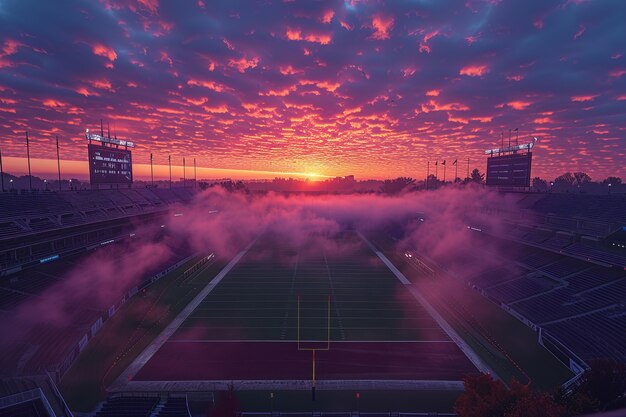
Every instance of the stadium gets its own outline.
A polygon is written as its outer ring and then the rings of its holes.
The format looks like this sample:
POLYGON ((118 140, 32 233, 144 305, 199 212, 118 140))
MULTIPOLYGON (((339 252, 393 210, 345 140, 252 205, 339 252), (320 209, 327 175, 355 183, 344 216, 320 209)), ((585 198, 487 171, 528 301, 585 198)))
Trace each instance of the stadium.
POLYGON ((626 255, 623 249, 626 200, 623 194, 598 195, 496 191, 455 185, 397 196, 293 195, 228 193, 218 187, 200 191, 176 183, 172 188, 140 187, 118 189, 14 192, 2 194, 2 309, 4 334, 2 347, 3 401, 18 401, 2 415, 27 415, 32 408, 60 415, 97 410, 94 415, 117 415, 122 410, 158 415, 188 415, 199 408, 215 406, 223 392, 235 391, 245 412, 345 411, 450 413, 467 377, 488 374, 507 382, 512 378, 541 390, 576 386, 594 359, 605 358, 624 363, 626 255), (454 240, 442 250, 428 236, 454 240), (459 205, 473 196, 475 203, 459 205))
POLYGON ((626 189, 624 168, 626 119, 626 7, 616 2, 479 0, 399 2, 348 0, 236 2, 220 1, 115 0, 50 2, 0 0, 0 417, 553 417, 626 415, 626 189))

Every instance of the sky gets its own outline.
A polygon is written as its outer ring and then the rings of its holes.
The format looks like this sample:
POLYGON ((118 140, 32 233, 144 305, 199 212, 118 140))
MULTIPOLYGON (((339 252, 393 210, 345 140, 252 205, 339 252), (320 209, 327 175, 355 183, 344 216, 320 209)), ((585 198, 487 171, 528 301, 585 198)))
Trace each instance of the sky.
POLYGON ((119 138, 134 141, 133 162, 146 165, 153 152, 158 176, 165 177, 168 154, 177 165, 196 157, 198 166, 213 168, 218 176, 268 177, 315 173, 321 176, 356 175, 358 179, 403 176, 424 178, 428 162, 459 160, 459 176, 468 163, 484 171, 486 150, 508 142, 509 130, 518 128, 520 144, 537 136, 532 175, 551 179, 567 171, 585 171, 598 181, 611 174, 626 177, 626 1, 545 0, 277 1, 66 0, 62 1, 0 0, 0 147, 7 171, 25 172, 25 130, 30 134, 34 173, 56 172, 54 136, 59 135, 61 159, 82 162, 64 163, 64 169, 87 173, 85 129, 99 130, 101 118, 119 138))

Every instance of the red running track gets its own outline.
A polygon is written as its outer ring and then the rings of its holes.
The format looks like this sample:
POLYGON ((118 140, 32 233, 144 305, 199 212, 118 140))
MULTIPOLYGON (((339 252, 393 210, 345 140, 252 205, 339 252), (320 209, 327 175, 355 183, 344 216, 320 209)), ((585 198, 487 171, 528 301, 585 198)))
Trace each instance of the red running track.
MULTIPOLYGON (((311 378, 311 367, 312 355, 310 351, 298 351, 296 342, 250 341, 190 341, 178 342, 168 341, 158 350, 133 379, 141 381, 255 380, 306 380, 311 378)), ((461 380, 464 376, 479 372, 453 342, 331 342, 330 351, 316 351, 316 378, 320 380, 461 380)))

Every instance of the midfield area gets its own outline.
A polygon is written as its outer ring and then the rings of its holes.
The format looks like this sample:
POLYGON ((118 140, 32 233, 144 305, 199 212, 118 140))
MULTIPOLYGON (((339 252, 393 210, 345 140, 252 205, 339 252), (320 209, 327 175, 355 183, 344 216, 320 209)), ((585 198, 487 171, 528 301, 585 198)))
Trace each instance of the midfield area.
POLYGON ((199 304, 133 378, 132 382, 147 381, 225 381, 306 380, 311 378, 311 351, 298 350, 298 338, 301 348, 324 348, 329 338, 329 351, 317 351, 318 380, 426 380, 459 381, 466 375, 478 372, 465 355, 421 306, 403 284, 354 232, 347 232, 333 239, 311 236, 299 246, 285 244, 271 234, 262 236, 199 304))

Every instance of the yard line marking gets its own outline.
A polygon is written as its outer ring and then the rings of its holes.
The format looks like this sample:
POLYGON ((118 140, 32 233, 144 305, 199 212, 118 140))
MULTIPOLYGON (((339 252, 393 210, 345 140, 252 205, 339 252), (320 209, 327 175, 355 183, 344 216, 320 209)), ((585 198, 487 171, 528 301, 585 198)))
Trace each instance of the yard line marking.
MULTIPOLYGON (((171 339, 165 343, 297 343, 297 340, 262 340, 232 339, 228 340, 196 339, 171 339)), ((420 343, 454 343, 454 341, 449 339, 444 340, 387 340, 349 340, 335 341, 331 340, 331 344, 344 343, 381 343, 392 344, 399 343, 397 344, 420 343)), ((301 342, 319 342, 319 340, 301 340, 301 342)))

